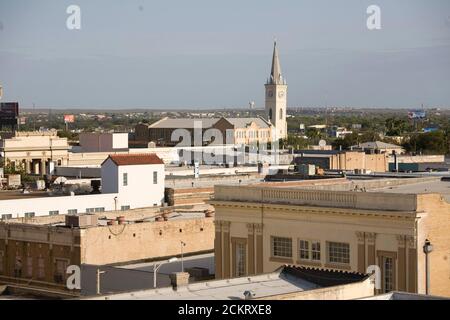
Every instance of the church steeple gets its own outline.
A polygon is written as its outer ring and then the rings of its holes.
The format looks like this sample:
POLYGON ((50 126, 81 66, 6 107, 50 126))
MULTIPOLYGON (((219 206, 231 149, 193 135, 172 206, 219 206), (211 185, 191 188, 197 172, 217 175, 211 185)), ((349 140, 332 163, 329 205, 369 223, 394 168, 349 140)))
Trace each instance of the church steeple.
POLYGON ((273 131, 272 139, 277 140, 281 138, 284 139, 287 137, 286 108, 287 104, 287 85, 285 79, 282 77, 277 44, 275 40, 274 45, 271 71, 270 76, 265 85, 266 94, 265 103, 265 109, 267 117, 275 130, 273 131))
POLYGON ((274 41, 273 57, 272 61, 272 65, 270 77, 268 83, 269 84, 285 84, 285 80, 284 82, 281 72, 281 69, 279 59, 277 45, 276 41, 274 41))

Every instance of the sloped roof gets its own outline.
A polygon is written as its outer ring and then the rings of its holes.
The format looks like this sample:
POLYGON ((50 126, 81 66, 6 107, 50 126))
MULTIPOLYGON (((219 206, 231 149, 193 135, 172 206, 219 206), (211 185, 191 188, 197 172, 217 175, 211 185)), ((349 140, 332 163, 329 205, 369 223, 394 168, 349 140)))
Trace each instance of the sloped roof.
POLYGON ((255 122, 259 127, 264 128, 268 128, 269 124, 261 118, 256 117, 254 118, 224 118, 228 121, 236 127, 234 128, 245 128, 253 122, 255 122))
POLYGON ((150 125, 149 128, 158 128, 189 129, 193 129, 195 122, 201 122, 202 128, 211 128, 220 118, 164 118, 150 125))
POLYGON ((156 154, 118 154, 116 155, 111 155, 105 160, 106 162, 109 158, 110 159, 118 166, 131 165, 137 165, 160 164, 164 164, 163 160, 159 158, 156 154))

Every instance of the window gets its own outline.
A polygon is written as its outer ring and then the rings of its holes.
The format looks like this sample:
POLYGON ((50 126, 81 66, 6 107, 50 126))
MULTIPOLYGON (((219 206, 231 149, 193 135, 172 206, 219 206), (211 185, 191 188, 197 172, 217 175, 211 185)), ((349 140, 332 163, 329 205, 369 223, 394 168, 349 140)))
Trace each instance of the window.
POLYGON ((276 257, 291 258, 292 258, 292 239, 290 238, 276 237, 272 237, 272 256, 276 257))
POLYGON ((311 248, 312 260, 319 261, 321 260, 321 249, 320 242, 316 241, 313 241, 311 244, 311 248))
POLYGON ((283 120, 283 109, 280 109, 279 112, 280 116, 280 120, 283 120))
POLYGON ((155 171, 153 173, 153 184, 157 184, 158 182, 158 173, 159 172, 155 171))
POLYGON ((16 254, 14 268, 14 277, 21 277, 22 275, 22 261, 21 256, 16 254))
POLYGON ((4 255, 3 251, 0 251, 0 274, 4 273, 3 272, 3 266, 4 260, 3 255, 4 255))
POLYGON ((100 208, 95 208, 95 212, 104 212, 105 210, 105 208, 103 207, 98 207, 100 208))
POLYGON ((320 247, 320 242, 318 241, 303 240, 299 240, 299 259, 302 260, 320 261, 321 260, 320 247))
POLYGON ((33 277, 33 258, 29 256, 27 258, 27 277, 33 277))
POLYGON ((27 212, 25 213, 24 214, 25 218, 31 218, 35 216, 35 213, 33 212, 27 212))
POLYGON ((86 213, 91 213, 95 212, 95 208, 87 208, 86 211, 86 213))
POLYGON ((2 220, 6 220, 14 218, 13 217, 13 215, 11 214, 2 214, 1 216, 2 220))
POLYGON ((56 259, 55 261, 56 265, 55 276, 55 282, 60 283, 64 283, 66 275, 66 271, 68 263, 69 262, 65 259, 56 259))
POLYGON ((130 209, 130 205, 125 205, 121 206, 121 211, 131 210, 130 209))
POLYGON ((236 277, 245 276, 246 274, 246 244, 242 243, 236 243, 236 258, 235 271, 236 277))
POLYGON ((57 210, 53 210, 55 211, 49 211, 49 214, 50 216, 59 215, 59 211, 57 210))
POLYGON ((332 242, 327 242, 328 262, 332 263, 345 264, 349 264, 350 260, 350 250, 349 245, 348 243, 332 242))
POLYGON ((38 279, 44 279, 45 277, 45 271, 44 262, 44 258, 40 257, 38 259, 38 270, 37 275, 38 279))
POLYGON ((77 209, 69 209, 68 212, 68 214, 74 215, 77 214, 77 209))
POLYGON ((304 240, 300 240, 299 243, 299 258, 302 260, 308 260, 310 259, 309 250, 309 241, 304 240))
POLYGON ((123 186, 127 186, 128 184, 128 175, 127 173, 123 173, 123 186))
POLYGON ((384 257, 383 266, 384 288, 383 288, 385 293, 390 292, 394 290, 394 262, 392 257, 384 257))

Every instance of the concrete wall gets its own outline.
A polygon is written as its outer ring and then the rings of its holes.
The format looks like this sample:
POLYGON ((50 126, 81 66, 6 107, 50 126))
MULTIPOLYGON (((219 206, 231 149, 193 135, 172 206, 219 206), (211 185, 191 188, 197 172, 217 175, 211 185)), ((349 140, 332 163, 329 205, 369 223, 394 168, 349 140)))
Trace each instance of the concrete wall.
POLYGON ((82 152, 111 152, 116 150, 127 149, 128 147, 128 133, 80 133, 79 140, 82 152))
POLYGON ((373 278, 368 278, 359 282, 336 286, 296 292, 295 293, 283 294, 265 297, 256 299, 257 300, 349 300, 373 296, 375 291, 375 283, 373 278))
POLYGON ((204 218, 202 219, 171 220, 164 222, 148 222, 92 228, 86 229, 81 241, 82 252, 81 253, 81 262, 89 264, 109 264, 163 257, 171 257, 180 255, 181 251, 180 241, 186 242, 186 246, 182 249, 184 253, 189 253, 214 250, 214 231, 213 218, 204 218))

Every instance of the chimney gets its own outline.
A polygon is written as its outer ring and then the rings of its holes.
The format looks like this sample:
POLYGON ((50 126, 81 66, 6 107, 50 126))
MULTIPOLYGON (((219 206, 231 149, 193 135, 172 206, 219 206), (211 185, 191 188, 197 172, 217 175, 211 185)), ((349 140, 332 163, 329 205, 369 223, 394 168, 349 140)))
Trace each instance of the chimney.
POLYGON ((188 285, 189 281, 190 274, 186 272, 175 272, 169 275, 173 289, 176 290, 180 287, 188 285))

